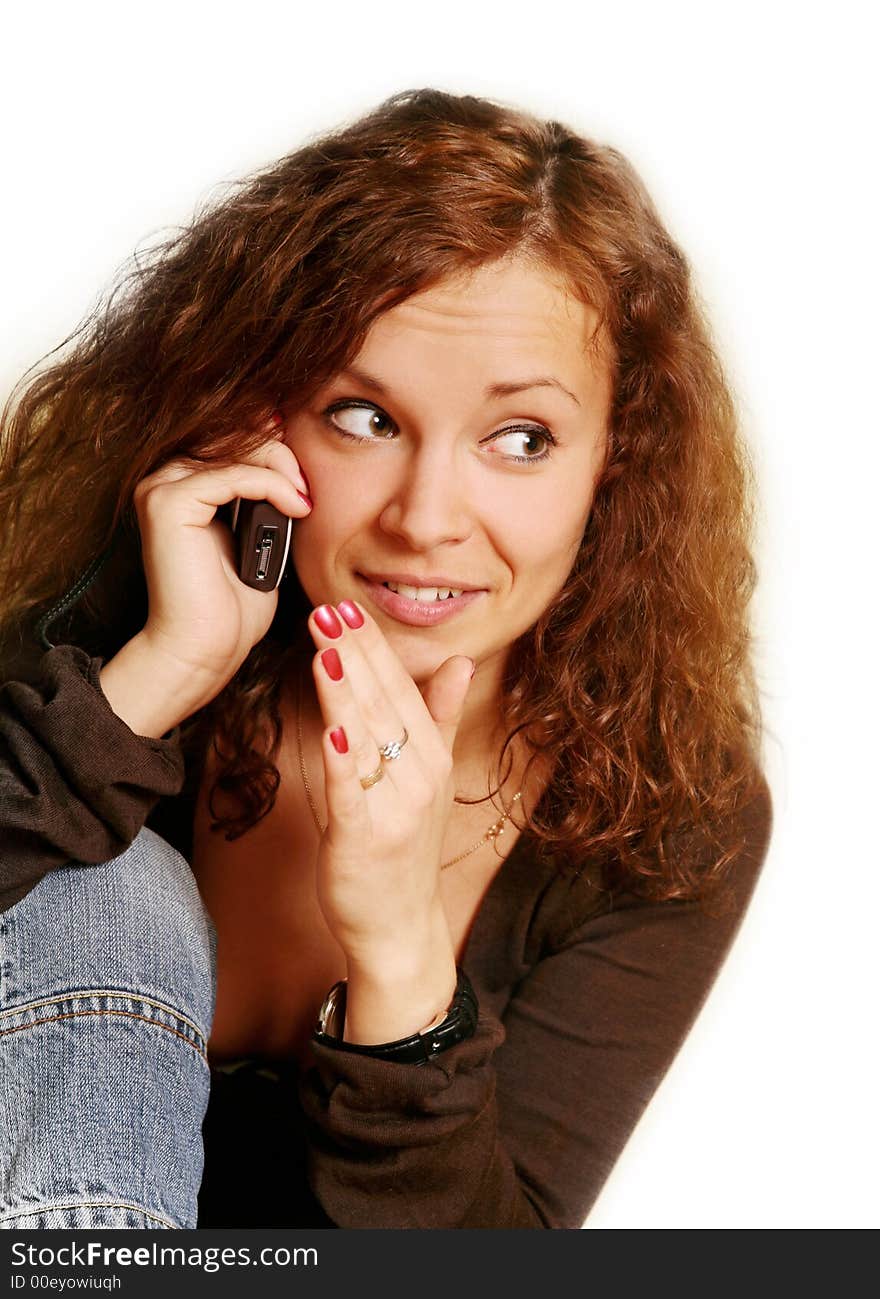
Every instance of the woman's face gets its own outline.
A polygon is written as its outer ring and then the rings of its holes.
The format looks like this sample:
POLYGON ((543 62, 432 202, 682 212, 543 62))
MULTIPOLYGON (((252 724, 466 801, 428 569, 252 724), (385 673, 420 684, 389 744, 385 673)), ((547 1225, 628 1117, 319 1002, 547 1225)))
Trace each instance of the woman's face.
POLYGON ((451 654, 469 654, 484 677, 501 673, 509 646, 534 623, 564 585, 578 551, 603 458, 610 397, 610 367, 589 344, 596 326, 596 313, 568 295, 553 276, 522 261, 497 262, 409 298, 376 320, 351 368, 336 375, 287 425, 287 439, 308 478, 315 509, 295 527, 294 562, 303 588, 313 605, 354 598, 369 611, 415 681, 424 682, 451 654), (431 603, 392 593, 382 584, 391 578, 418 589, 431 603), (477 592, 436 603, 434 588, 476 588, 477 592))

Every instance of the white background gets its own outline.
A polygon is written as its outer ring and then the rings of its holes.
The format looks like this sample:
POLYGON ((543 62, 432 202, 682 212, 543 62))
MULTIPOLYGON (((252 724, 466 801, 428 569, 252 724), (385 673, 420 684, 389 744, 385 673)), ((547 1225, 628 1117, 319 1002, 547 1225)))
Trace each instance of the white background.
POLYGON ((187 216, 215 185, 263 164, 398 90, 425 85, 505 99, 620 147, 635 162, 693 264, 740 402, 762 482, 761 586, 755 609, 756 644, 767 722, 766 761, 776 807, 775 835, 762 881, 741 936, 703 1015, 612 1175, 587 1228, 803 1228, 876 1226, 876 1015, 872 951, 877 927, 875 537, 877 477, 877 201, 869 176, 876 171, 877 104, 869 102, 868 4, 629 4, 371 3, 320 5, 165 3, 107 5, 80 3, 40 4, 4 17, 0 115, 2 142, 0 389, 4 397, 23 370, 66 336, 139 241, 187 216))

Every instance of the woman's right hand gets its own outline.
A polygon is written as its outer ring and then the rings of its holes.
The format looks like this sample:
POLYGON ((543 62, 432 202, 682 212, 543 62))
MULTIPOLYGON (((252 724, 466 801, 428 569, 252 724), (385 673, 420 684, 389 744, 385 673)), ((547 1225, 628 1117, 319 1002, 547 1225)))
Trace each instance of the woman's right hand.
POLYGON ((178 663, 201 684, 201 694, 212 688, 214 696, 226 685, 252 648, 267 632, 278 604, 278 591, 258 591, 238 579, 235 542, 231 529, 216 516, 217 509, 238 497, 267 501, 294 520, 307 515, 312 507, 300 494, 308 490, 295 456, 273 424, 265 443, 246 460, 222 467, 182 458, 171 460, 137 484, 133 499, 142 540, 142 557, 148 591, 149 615, 139 638, 164 660, 178 663))

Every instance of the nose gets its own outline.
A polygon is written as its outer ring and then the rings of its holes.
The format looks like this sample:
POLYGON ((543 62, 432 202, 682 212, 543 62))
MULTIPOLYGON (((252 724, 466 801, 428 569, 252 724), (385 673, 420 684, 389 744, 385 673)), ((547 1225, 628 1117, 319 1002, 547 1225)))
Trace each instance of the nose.
POLYGON ((463 470, 449 446, 435 445, 413 453, 400 468, 400 474, 379 517, 380 526, 385 533, 401 540, 412 552, 426 552, 465 540, 471 534, 472 522, 463 470))

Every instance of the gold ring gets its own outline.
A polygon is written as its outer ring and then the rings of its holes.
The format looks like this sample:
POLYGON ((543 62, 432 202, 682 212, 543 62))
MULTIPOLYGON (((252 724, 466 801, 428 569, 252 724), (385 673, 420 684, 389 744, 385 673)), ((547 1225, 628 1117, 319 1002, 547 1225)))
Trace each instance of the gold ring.
POLYGON ((359 778, 362 788, 366 790, 374 785, 384 777, 384 773, 381 764, 368 776, 359 778))

